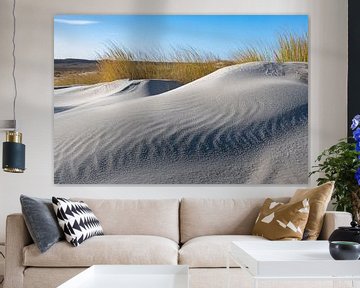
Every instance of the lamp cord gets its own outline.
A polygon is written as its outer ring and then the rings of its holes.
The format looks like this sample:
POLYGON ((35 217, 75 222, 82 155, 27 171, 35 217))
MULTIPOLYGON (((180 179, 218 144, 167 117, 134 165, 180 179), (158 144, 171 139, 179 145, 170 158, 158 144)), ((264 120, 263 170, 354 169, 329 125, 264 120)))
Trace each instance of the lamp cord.
POLYGON ((16 58, 15 54, 16 46, 15 40, 16 32, 16 16, 15 12, 16 4, 16 0, 13 0, 12 14, 13 18, 13 25, 12 44, 13 45, 12 54, 13 60, 12 75, 14 87, 14 93, 15 91, 13 102, 13 119, 15 123, 15 131, 16 129, 16 103, 18 91, 17 90, 17 83, 15 75, 16 63, 16 58))

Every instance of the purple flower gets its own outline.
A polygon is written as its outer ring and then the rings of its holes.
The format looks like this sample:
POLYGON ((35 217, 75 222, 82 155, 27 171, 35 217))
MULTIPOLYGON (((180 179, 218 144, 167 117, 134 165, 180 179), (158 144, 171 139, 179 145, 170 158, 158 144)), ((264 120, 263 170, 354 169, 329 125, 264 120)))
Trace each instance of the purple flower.
MULTIPOLYGON (((360 152, 360 115, 358 114, 352 119, 352 123, 351 128, 353 131, 353 138, 355 139, 356 143, 355 150, 358 152, 360 152)), ((359 186, 360 186, 360 168, 359 166, 357 170, 355 173, 355 178, 359 186)), ((360 160, 360 153, 358 156, 357 154, 357 159, 360 160)))
POLYGON ((359 167, 355 174, 355 177, 357 181, 359 186, 360 186, 360 167, 359 167))
POLYGON ((353 131, 353 136, 355 140, 355 141, 359 142, 360 140, 360 128, 357 128, 357 129, 353 131))
POLYGON ((352 122, 351 129, 354 130, 359 126, 360 122, 360 115, 356 115, 352 120, 352 122))

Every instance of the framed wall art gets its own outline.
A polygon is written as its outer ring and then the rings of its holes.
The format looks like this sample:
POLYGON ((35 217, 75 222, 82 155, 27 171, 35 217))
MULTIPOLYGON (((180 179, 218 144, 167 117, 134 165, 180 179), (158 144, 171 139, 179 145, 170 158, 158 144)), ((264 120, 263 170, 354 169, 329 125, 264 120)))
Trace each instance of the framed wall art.
POLYGON ((304 15, 56 15, 54 19, 54 183, 61 184, 303 184, 308 183, 308 17, 304 15))

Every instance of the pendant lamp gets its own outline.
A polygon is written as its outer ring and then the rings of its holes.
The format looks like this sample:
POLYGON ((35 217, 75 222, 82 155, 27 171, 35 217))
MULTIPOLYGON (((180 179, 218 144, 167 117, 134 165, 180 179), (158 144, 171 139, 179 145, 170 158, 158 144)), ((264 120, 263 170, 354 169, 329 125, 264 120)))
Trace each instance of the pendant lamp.
POLYGON ((2 126, 0 126, 0 130, 6 130, 6 139, 3 143, 3 150, 2 167, 5 172, 16 173, 23 173, 25 169, 25 146, 22 142, 22 133, 17 131, 16 120, 16 110, 17 88, 17 84, 15 75, 16 61, 15 52, 16 20, 15 10, 16 6, 16 0, 13 0, 12 14, 13 18, 12 50, 13 64, 12 75, 14 88, 13 111, 13 120, 9 120, 1 121, 2 126))

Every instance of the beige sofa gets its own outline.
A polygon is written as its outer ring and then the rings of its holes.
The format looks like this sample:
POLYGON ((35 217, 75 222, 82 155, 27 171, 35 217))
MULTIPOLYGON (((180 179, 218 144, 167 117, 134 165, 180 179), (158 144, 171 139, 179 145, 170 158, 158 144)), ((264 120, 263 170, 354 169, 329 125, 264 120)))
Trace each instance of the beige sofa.
MULTIPOLYGON (((190 265, 190 282, 191 288, 224 288, 227 279, 226 266, 226 258, 228 247, 233 240, 269 241, 259 237, 249 235, 264 199, 245 200, 241 199, 197 199, 185 198, 180 201, 176 199, 146 200, 111 200, 83 199, 90 207, 101 222, 105 235, 92 238, 75 248, 65 241, 56 244, 42 255, 32 241, 21 214, 12 214, 7 217, 6 241, 5 288, 48 288, 55 287, 92 265, 97 264, 168 264, 175 265, 179 264, 190 265)), ((350 214, 343 212, 326 212, 322 236, 325 240, 337 226, 348 225, 351 219, 350 214)), ((231 280, 233 284, 243 281, 242 271, 231 262, 231 280)))

